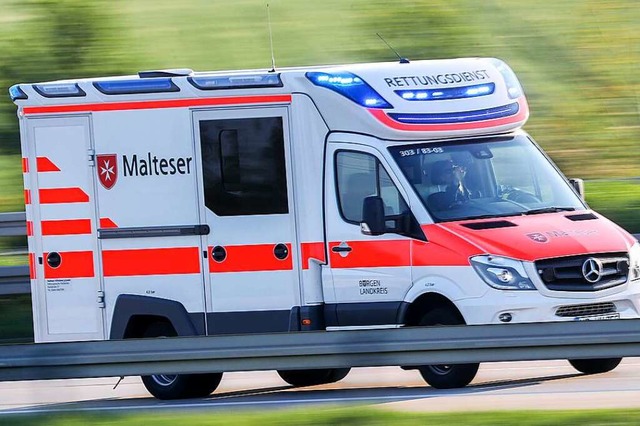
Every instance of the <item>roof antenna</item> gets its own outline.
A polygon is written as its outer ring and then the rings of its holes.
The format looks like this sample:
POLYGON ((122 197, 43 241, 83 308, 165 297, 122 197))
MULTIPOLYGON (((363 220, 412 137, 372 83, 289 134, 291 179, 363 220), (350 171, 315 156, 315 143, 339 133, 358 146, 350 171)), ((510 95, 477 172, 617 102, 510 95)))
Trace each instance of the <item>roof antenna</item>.
POLYGON ((410 63, 410 61, 406 58, 401 57, 397 51, 378 33, 375 34, 395 53, 399 60, 399 63, 403 64, 410 63))
POLYGON ((271 57, 271 63, 272 67, 270 71, 268 72, 275 72, 275 59, 273 45, 272 32, 270 14, 269 4, 267 2, 266 6, 267 12, 268 26, 270 43, 271 57))

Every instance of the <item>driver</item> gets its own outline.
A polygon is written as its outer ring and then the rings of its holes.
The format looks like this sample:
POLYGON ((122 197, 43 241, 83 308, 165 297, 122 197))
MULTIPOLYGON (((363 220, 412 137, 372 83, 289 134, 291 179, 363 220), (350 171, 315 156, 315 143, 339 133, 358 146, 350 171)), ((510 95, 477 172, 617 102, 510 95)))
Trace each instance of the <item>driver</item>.
POLYGON ((464 166, 455 164, 452 160, 443 160, 432 163, 431 170, 431 183, 440 187, 444 187, 444 191, 437 192, 430 195, 427 200, 427 204, 435 210, 446 210, 469 200, 469 191, 464 184, 464 178, 466 174, 466 169, 464 166))

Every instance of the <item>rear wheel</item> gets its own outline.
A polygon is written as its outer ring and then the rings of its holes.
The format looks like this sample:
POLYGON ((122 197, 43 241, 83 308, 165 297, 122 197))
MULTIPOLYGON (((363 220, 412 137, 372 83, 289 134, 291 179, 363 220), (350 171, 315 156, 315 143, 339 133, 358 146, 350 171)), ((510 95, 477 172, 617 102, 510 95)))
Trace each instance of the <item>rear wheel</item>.
MULTIPOLYGON (((211 394, 218 386, 222 377, 222 373, 210 373, 206 374, 182 374, 178 375, 162 374, 145 376, 141 376, 142 381, 146 388, 154 397, 164 400, 192 398, 205 397, 211 394)), ((169 337, 176 336, 174 329, 168 324, 163 322, 151 324, 144 333, 143 337, 169 337)))
MULTIPOLYGON (((426 365, 418 367, 421 375, 426 382, 434 388, 443 389, 459 388, 467 385, 474 379, 479 367, 479 363, 472 363, 470 364, 450 364, 426 365)), ((449 309, 439 308, 428 312, 422 317, 418 325, 423 326, 454 325, 460 325, 464 324, 464 320, 456 313, 449 309)))
POLYGON ((333 383, 341 380, 347 376, 350 371, 350 368, 341 368, 339 369, 324 369, 302 370, 279 370, 278 373, 283 380, 291 385, 298 387, 310 386, 322 384, 333 383))
POLYGON ((569 363, 577 370, 585 374, 595 374, 608 372, 614 369, 618 366, 622 359, 623 358, 603 358, 601 359, 568 359, 569 363))

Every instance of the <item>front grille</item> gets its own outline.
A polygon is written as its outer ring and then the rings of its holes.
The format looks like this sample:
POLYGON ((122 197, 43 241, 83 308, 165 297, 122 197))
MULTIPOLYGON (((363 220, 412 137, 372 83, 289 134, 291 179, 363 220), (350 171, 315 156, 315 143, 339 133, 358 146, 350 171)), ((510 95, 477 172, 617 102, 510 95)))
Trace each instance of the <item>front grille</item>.
POLYGON ((605 254, 586 255, 547 259, 535 262, 536 269, 542 281, 549 290, 558 291, 565 291, 586 292, 603 290, 623 284, 627 281, 629 270, 629 261, 627 253, 609 253, 605 254), (602 267, 599 277, 593 274, 588 276, 592 282, 586 279, 583 273, 583 266, 588 259, 595 259, 602 267))
POLYGON ((556 311, 556 316, 563 317, 575 317, 582 316, 599 315, 611 313, 616 313, 616 308, 614 303, 609 302, 605 303, 601 303, 578 305, 561 306, 556 311))

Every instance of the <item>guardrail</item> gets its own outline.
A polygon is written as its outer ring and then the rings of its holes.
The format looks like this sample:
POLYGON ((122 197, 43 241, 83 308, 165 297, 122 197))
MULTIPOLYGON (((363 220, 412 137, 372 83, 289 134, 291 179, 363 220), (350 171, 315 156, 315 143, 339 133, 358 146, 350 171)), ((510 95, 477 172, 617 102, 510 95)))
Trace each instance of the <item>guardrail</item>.
POLYGON ((4 295, 25 294, 30 294, 29 266, 8 266, 0 268, 0 296, 4 295))
MULTIPOLYGON (((29 270, 27 266, 16 266, 14 267, 0 267, 0 296, 16 294, 30 294, 29 270)), ((0 237, 9 236, 19 236, 26 235, 26 217, 24 212, 18 212, 14 213, 0 213, 0 237)), ((640 240, 640 234, 633 234, 636 239, 640 240)))
POLYGON ((25 212, 17 212, 13 213, 0 213, 0 237, 9 236, 22 236, 26 235, 26 216, 25 212))
POLYGON ((496 361, 515 361, 578 358, 598 358, 640 356, 640 320, 612 320, 576 322, 443 327, 324 332, 306 332, 248 335, 60 343, 43 343, 22 345, 0 346, 0 381, 31 380, 119 376, 290 369, 331 368, 401 365, 449 364, 496 361))

